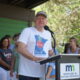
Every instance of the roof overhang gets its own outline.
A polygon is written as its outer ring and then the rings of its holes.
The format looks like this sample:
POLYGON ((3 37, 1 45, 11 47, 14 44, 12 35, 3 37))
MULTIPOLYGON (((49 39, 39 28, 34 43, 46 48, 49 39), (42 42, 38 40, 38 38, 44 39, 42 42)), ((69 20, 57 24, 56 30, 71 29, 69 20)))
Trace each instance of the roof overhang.
POLYGON ((0 3, 5 4, 17 6, 24 8, 31 9, 47 1, 50 1, 48 0, 0 0, 0 3))

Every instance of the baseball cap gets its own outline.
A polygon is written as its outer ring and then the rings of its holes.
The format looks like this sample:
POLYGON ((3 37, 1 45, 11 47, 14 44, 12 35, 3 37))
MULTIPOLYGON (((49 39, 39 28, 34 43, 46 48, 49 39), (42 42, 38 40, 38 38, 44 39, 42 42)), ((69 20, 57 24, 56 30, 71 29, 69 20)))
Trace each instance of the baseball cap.
POLYGON ((47 16, 46 12, 42 11, 39 11, 36 15, 36 17, 40 15, 43 15, 46 19, 47 17, 47 16))

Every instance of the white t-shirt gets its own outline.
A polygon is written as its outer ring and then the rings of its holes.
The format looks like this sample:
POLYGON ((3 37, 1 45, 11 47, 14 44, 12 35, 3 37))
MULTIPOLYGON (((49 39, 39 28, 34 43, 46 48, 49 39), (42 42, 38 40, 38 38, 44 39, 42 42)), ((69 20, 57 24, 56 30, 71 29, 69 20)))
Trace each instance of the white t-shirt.
MULTIPOLYGON (((51 36, 50 32, 45 30, 42 32, 36 31, 38 30, 34 27, 28 27, 30 28, 25 28, 22 32, 20 36, 18 41, 22 42, 28 46, 26 47, 29 52, 35 56, 40 57, 47 58, 48 56, 48 51, 52 49, 51 44, 51 36)), ((19 75, 21 75, 33 77, 42 77, 44 75, 45 71, 45 65, 41 65, 38 63, 34 61, 32 61, 28 59, 21 55, 20 56, 20 60, 19 63, 20 61, 19 66, 19 75)))

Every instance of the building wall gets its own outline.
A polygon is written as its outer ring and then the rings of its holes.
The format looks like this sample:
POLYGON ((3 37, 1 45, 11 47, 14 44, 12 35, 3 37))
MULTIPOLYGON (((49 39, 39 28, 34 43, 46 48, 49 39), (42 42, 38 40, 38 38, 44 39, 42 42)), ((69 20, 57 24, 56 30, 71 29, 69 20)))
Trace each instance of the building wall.
POLYGON ((13 19, 18 20, 27 21, 28 22, 32 22, 34 19, 35 12, 32 10, 27 9, 15 6, 8 5, 2 4, 0 4, 0 17, 13 19))
POLYGON ((23 28, 30 26, 31 26, 34 19, 34 11, 22 8, 15 6, 8 5, 0 4, 0 38, 7 34, 7 35, 11 35, 12 36, 16 33, 17 33, 21 32, 23 28))

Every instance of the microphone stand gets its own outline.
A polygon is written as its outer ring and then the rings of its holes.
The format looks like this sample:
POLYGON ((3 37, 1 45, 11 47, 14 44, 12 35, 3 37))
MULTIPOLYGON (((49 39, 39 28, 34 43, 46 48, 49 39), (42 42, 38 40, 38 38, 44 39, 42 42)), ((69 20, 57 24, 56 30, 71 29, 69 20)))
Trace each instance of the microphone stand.
POLYGON ((52 38, 54 41, 54 46, 53 46, 55 54, 56 54, 55 47, 56 49, 56 41, 53 35, 54 34, 53 30, 52 32, 46 24, 44 27, 44 29, 49 31, 51 34, 52 38))
MULTIPOLYGON (((51 31, 47 25, 44 27, 44 29, 49 31, 51 34, 51 36, 54 42, 53 45, 54 43, 53 47, 55 55, 56 53, 56 49, 55 51, 56 45, 56 41, 54 35, 53 37, 54 32, 51 31)), ((45 76, 45 80, 46 80, 46 74, 45 76)), ((45 66, 46 68, 46 63, 45 66)))
POLYGON ((53 45, 54 43, 53 47, 55 55, 56 53, 56 49, 55 51, 56 45, 56 41, 54 35, 53 37, 53 33, 51 33, 52 38, 54 42, 53 45))
MULTIPOLYGON (((56 53, 55 49, 56 47, 56 41, 54 36, 52 35, 55 33, 51 33, 51 36, 54 42, 53 44, 54 44, 53 48, 54 50, 55 55, 56 53)), ((46 80, 46 74, 45 76, 45 80, 46 80)), ((46 63, 45 66, 46 68, 46 63)))

